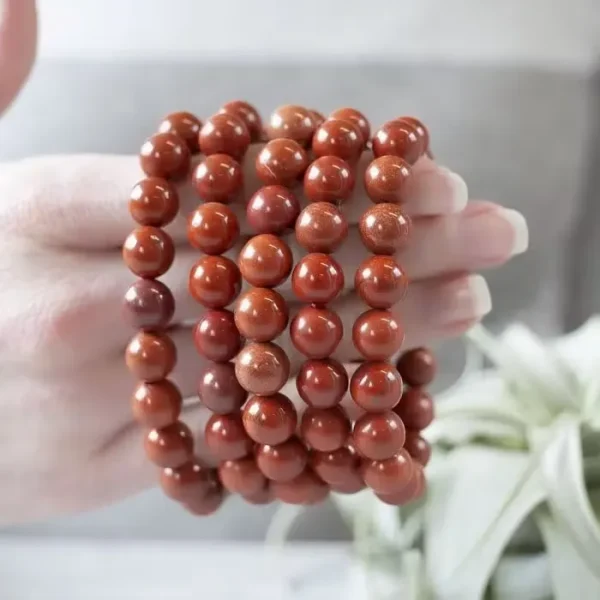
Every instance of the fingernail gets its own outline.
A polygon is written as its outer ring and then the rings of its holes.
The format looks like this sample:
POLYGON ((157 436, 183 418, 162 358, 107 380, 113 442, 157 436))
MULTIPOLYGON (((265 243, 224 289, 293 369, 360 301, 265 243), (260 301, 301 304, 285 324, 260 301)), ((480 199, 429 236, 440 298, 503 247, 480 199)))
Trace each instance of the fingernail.
POLYGON ((511 227, 513 235, 513 240, 511 252, 511 256, 513 256, 524 253, 527 249, 529 244, 529 235, 527 223, 524 216, 516 210, 503 208, 501 212, 502 217, 508 222, 511 227))
POLYGON ((449 186, 449 196, 450 208, 452 212, 458 212, 462 210, 467 206, 468 200, 468 188, 466 183, 463 178, 456 173, 445 167, 440 167, 441 171, 445 176, 449 186))
POLYGON ((490 291, 486 281, 481 275, 471 275, 466 278, 451 284, 452 288, 448 290, 448 295, 444 294, 444 306, 438 313, 438 318, 441 325, 448 325, 457 322, 480 318, 489 313, 492 308, 492 301, 490 291))

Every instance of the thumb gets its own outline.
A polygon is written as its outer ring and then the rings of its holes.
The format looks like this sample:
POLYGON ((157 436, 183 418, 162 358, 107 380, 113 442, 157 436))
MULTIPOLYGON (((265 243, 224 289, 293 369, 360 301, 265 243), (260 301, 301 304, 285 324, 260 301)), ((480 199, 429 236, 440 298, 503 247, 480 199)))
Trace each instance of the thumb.
POLYGON ((25 82, 33 64, 36 52, 37 38, 37 18, 35 0, 0 0, 0 114, 10 105, 25 82))

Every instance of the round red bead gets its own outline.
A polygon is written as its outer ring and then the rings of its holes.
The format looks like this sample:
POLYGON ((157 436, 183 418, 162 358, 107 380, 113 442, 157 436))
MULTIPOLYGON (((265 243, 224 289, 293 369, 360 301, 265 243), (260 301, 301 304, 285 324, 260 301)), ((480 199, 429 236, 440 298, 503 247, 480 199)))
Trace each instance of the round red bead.
POLYGON ((376 309, 372 309, 360 315, 354 324, 352 334, 355 347, 367 360, 380 361, 390 359, 400 348, 404 339, 404 331, 399 320, 388 311, 376 309))
POLYGON ((433 380, 435 376, 437 368, 436 362, 432 352, 425 348, 418 348, 405 352, 398 361, 397 367, 406 383, 412 386, 422 386, 430 384, 433 380))
POLYGON ((352 164, 356 162, 361 155, 365 141, 359 128, 355 124, 350 121, 339 119, 328 119, 321 124, 315 132, 312 142, 312 147, 314 154, 318 157, 331 155, 336 156, 345 160, 352 164))
POLYGON ((297 182, 303 175, 308 165, 308 156, 302 146, 293 140, 280 138, 269 141, 262 149, 257 156, 255 165, 257 176, 267 185, 277 185, 290 186, 297 182))
POLYGON ((391 364, 382 361, 364 363, 353 373, 350 384, 350 393, 356 404, 368 412, 379 412, 391 410, 400 402, 403 391, 403 383, 400 374, 391 364))
POLYGON ((410 234, 411 224, 409 219, 401 210, 398 205, 387 203, 381 203, 373 206, 364 213, 359 222, 359 231, 364 245, 372 252, 376 254, 393 255, 406 246, 410 234))
POLYGON ((294 140, 304 146, 308 145, 312 137, 316 126, 312 116, 311 111, 301 106, 293 105, 284 105, 276 109, 271 116, 268 124, 266 130, 269 139, 286 138, 294 140))
POLYGON ((355 451, 347 447, 342 447, 335 450, 327 452, 313 451, 310 454, 310 466, 314 471, 322 480, 331 485, 342 485, 347 482, 359 477, 358 470, 360 461, 355 451))
POLYGON ((161 428, 175 423, 178 419, 181 411, 182 401, 181 393, 175 385, 167 379, 153 383, 140 383, 136 388, 131 401, 133 414, 137 422, 149 428, 161 428))
POLYGON ((127 291, 124 298, 123 311, 127 319, 134 328, 149 330, 166 328, 173 316, 175 307, 174 298, 169 288, 160 281, 148 279, 138 279, 127 291))
POLYGON ((247 393, 240 385, 235 374, 235 367, 233 363, 209 363, 200 373, 198 387, 198 394, 200 402, 210 410, 217 414, 224 414, 233 413, 239 410, 246 400, 247 393))
POLYGON ((280 234, 294 225, 300 211, 299 201, 291 190, 279 185, 271 185, 259 189, 250 199, 247 206, 247 222, 257 234, 280 234))
POLYGON ((422 430, 429 426, 433 420, 434 416, 434 407, 433 400, 430 395, 420 388, 412 388, 405 391, 399 404, 396 406, 395 411, 402 419, 407 428, 417 430, 422 430))
POLYGON ((311 253, 302 258, 297 264, 292 273, 292 290, 300 302, 319 304, 326 304, 334 300, 344 288, 344 276, 343 269, 335 259, 327 254, 317 253, 311 253))
POLYGON ((214 255, 222 254, 232 248, 239 236, 240 230, 238 220, 235 214, 228 206, 215 202, 210 202, 201 205, 192 213, 188 221, 187 236, 191 245, 204 253, 214 255))
POLYGON ((237 100, 235 101, 231 101, 223 105, 219 111, 219 113, 227 113, 232 114, 242 120, 246 127, 250 135, 252 143, 260 141, 262 134, 262 122, 259 114, 255 107, 245 101, 237 100))
POLYGON ((236 327, 233 312, 225 310, 206 310, 194 327, 193 334, 194 343, 199 354, 210 360, 217 362, 226 362, 232 359, 239 352, 241 345, 241 337, 236 327))
POLYGON ((267 483, 266 479, 257 466, 256 462, 252 456, 240 459, 224 461, 219 468, 219 476, 223 486, 227 490, 232 493, 251 496, 258 493, 265 487, 267 483))
POLYGON ((347 237, 348 225, 346 218, 335 206, 329 203, 313 203, 302 210, 296 222, 295 228, 296 240, 307 252, 316 252, 331 253, 338 249, 347 237))
POLYGON ((175 468, 183 465, 192 457, 194 442, 191 431, 184 423, 178 421, 160 429, 153 429, 149 431, 145 439, 144 448, 147 456, 152 462, 158 466, 175 468))
POLYGON ((252 288, 240 297, 235 310, 235 321, 241 335, 247 339, 259 342, 268 342, 280 335, 286 328, 288 321, 289 313, 286 301, 278 292, 265 288, 252 288))
POLYGON ((162 470, 160 478, 160 484, 166 495, 175 500, 182 502, 202 497, 220 491, 220 485, 213 469, 209 469, 202 465, 197 460, 193 458, 180 467, 176 468, 166 468, 162 470))
POLYGON ((243 174, 241 165, 233 158, 225 154, 212 154, 199 163, 193 173, 192 182, 200 198, 206 202, 230 203, 237 199, 243 187, 243 174))
POLYGON ((370 139, 370 126, 368 121, 364 115, 359 111, 355 109, 346 107, 347 108, 341 108, 334 111, 329 115, 329 118, 349 121, 358 127, 361 133, 364 143, 368 142, 370 139))
POLYGON ((338 449, 345 445, 351 431, 351 425, 349 419, 341 408, 337 406, 330 408, 324 409, 308 407, 302 416, 300 427, 300 434, 303 440, 314 450, 325 452, 330 452, 338 449))
POLYGON ((432 450, 430 444, 420 435, 419 431, 407 430, 406 433, 406 438, 404 447, 413 459, 423 466, 427 465, 431 457, 432 450))
POLYGON ((373 160, 366 169, 364 183, 367 194, 372 201, 376 203, 384 202, 389 203, 398 203, 402 202, 401 190, 403 185, 411 174, 410 167, 402 158, 390 155, 384 155, 373 160))
POLYGON ((227 112, 214 115, 206 121, 199 133, 199 141, 201 152, 207 156, 215 154, 226 154, 239 161, 244 155, 250 143, 250 134, 243 120, 233 114, 227 112))
POLYGON ((310 469, 305 469, 302 473, 292 480, 284 482, 274 482, 271 484, 275 495, 277 499, 288 504, 305 505, 310 505, 318 503, 326 499, 329 491, 325 483, 318 478, 310 469))
POLYGON ((291 401, 285 395, 277 393, 269 396, 251 396, 242 411, 242 417, 245 430, 252 439, 259 444, 274 445, 281 444, 290 438, 296 430, 297 422, 297 416, 295 408, 291 401))
POLYGON ((175 187, 164 179, 157 177, 149 177, 135 184, 131 192, 129 202, 129 211, 133 219, 141 225, 162 227, 172 222, 179 210, 179 198, 175 187))
POLYGON ((417 136, 421 139, 422 143, 422 151, 425 152, 429 151, 430 138, 428 130, 422 122, 418 118, 407 116, 399 117, 397 120, 403 121, 412 126, 417 136))
POLYGON ((246 456, 252 452, 254 445, 252 441, 246 433, 239 414, 217 415, 215 414, 210 417, 206 425, 204 439, 208 449, 214 458, 221 460, 234 460, 242 458, 246 456))
POLYGON ((339 316, 334 312, 327 309, 310 306, 306 306, 301 308, 291 322, 290 327, 290 335, 293 343, 297 350, 309 358, 318 359, 328 358, 335 350, 343 337, 343 325, 339 316))
POLYGON ((390 458, 383 460, 369 460, 364 463, 361 470, 364 481, 368 487, 372 488, 376 493, 387 495, 401 492, 410 482, 413 476, 415 468, 411 456, 402 448, 397 454, 390 458))
POLYGON ((355 424, 353 430, 353 438, 354 444, 359 453, 366 458, 373 460, 382 460, 390 458, 398 452, 404 445, 406 434, 403 422, 394 412, 389 412, 375 414, 371 413, 363 415, 355 424))
POLYGON ((371 256, 360 264, 355 274, 355 289, 366 304, 373 308, 386 309, 392 307, 403 299, 408 288, 409 280, 399 264, 390 256, 371 256))
POLYGON ((174 133, 183 139, 191 152, 196 154, 199 150, 199 142, 198 138, 202 123, 198 118, 189 112, 183 111, 172 113, 165 117, 158 127, 158 133, 174 133))
POLYGON ((348 388, 348 374, 343 365, 333 358, 318 360, 310 359, 303 363, 296 377, 296 384, 299 395, 306 404, 319 408, 329 408, 335 406, 341 402, 348 388))
POLYGON ((153 278, 160 277, 169 269, 173 262, 175 254, 174 244, 170 236, 163 230, 155 227, 143 226, 133 231, 125 240, 122 251, 124 261, 128 268, 136 275, 143 278, 153 278))
POLYGON ((355 179, 350 166, 345 160, 335 156, 322 156, 310 164, 304 176, 304 193, 310 202, 322 202, 339 203, 349 198, 353 190, 355 179))
POLYGON ((256 451, 256 459, 258 466, 264 475, 269 479, 273 481, 290 481, 302 473, 307 463, 308 457, 308 450, 295 436, 282 443, 275 445, 260 445, 256 451))
POLYGON ((386 123, 376 132, 372 140, 373 152, 376 157, 387 155, 393 155, 401 158, 411 165, 415 163, 425 151, 422 138, 417 133, 413 125, 401 120, 394 120, 386 123))
POLYGON ((154 382, 162 380, 171 372, 175 365, 177 356, 176 346, 169 335, 141 331, 137 333, 128 344, 125 355, 126 364, 129 370, 136 378, 146 382, 154 382))
POLYGON ((236 264, 226 257, 206 255, 199 259, 192 268, 190 272, 188 285, 191 296, 207 308, 224 308, 236 299, 241 289, 241 276, 236 264))
POLYGON ((240 271, 244 279, 253 286, 260 287, 274 287, 281 284, 290 274, 293 262, 293 257, 290 249, 284 241, 272 234, 260 234, 250 239, 242 249, 238 261, 240 271))
POLYGON ((184 140, 179 136, 173 133, 157 133, 150 137, 142 146, 140 153, 140 165, 145 174, 150 177, 156 177, 176 180, 184 178, 187 174, 190 166, 191 157, 190 152, 184 140))
POLYGON ((241 386, 250 393, 264 395, 272 395, 279 391, 288 380, 290 372, 290 360, 282 348, 272 343, 263 343, 253 342, 244 347, 237 358, 235 367, 236 375, 241 386))

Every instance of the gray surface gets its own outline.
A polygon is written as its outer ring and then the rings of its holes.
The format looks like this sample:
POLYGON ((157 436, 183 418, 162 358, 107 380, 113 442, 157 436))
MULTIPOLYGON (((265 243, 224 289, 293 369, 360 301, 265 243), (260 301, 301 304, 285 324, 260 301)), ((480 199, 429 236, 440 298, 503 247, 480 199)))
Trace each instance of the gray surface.
MULTIPOLYGON (((525 213, 531 227, 531 251, 508 267, 488 275, 496 307, 489 323, 497 326, 519 316, 543 331, 555 331, 562 327, 558 317, 565 313, 563 268, 567 239, 575 237, 571 227, 577 218, 587 179, 590 117, 595 101, 592 77, 559 72, 472 67, 358 65, 354 67, 266 67, 254 66, 223 67, 194 64, 141 63, 121 64, 41 63, 19 101, 0 123, 0 160, 57 152, 136 152, 142 139, 152 131, 163 113, 185 108, 203 115, 212 113, 223 101, 242 96, 266 112, 278 105, 292 101, 327 111, 341 105, 354 105, 368 113, 374 124, 402 113, 415 113, 430 125, 434 150, 440 161, 461 173, 469 184, 472 197, 496 200, 525 213)), ((233 502, 214 519, 192 520, 154 491, 129 500, 122 505, 41 525, 18 528, 17 533, 51 535, 92 535, 114 537, 208 537, 253 539, 261 535, 273 509, 255 509, 233 502)), ((309 516, 303 535, 307 537, 335 537, 343 530, 329 508, 317 509, 309 516)), ((456 346, 451 346, 445 360, 456 363, 456 346)))

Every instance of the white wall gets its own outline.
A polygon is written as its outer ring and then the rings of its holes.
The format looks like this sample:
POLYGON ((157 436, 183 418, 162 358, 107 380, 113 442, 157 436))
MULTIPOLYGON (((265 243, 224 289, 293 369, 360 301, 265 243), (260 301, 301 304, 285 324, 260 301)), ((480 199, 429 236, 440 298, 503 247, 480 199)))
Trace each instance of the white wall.
POLYGON ((207 58, 235 59, 244 56, 274 60, 334 58, 338 60, 353 60, 359 57, 394 60, 401 56, 442 60, 519 62, 555 65, 562 62, 574 66, 588 66, 600 49, 600 8, 596 0, 211 0, 38 0, 41 19, 41 55, 56 57, 177 57, 196 60, 207 58))

